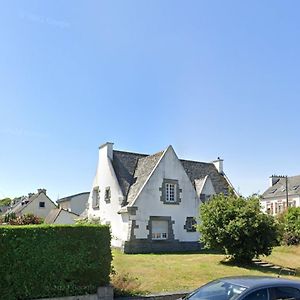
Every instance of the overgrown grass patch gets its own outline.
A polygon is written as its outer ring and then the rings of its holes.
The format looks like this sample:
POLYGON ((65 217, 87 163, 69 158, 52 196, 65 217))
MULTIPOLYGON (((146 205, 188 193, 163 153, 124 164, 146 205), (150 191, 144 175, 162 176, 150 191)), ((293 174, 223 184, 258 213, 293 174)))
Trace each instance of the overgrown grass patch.
MULTIPOLYGON (((268 269, 259 268, 254 265, 249 266, 239 266, 222 263, 226 260, 226 256, 222 254, 211 254, 206 251, 200 254, 124 254, 117 250, 113 250, 113 265, 116 272, 121 274, 127 273, 132 277, 137 279, 140 283, 139 290, 143 292, 152 293, 162 292, 185 291, 192 290, 209 281, 220 277, 240 275, 260 275, 277 276, 276 271, 268 269)), ((280 251, 280 249, 274 252, 280 251)))

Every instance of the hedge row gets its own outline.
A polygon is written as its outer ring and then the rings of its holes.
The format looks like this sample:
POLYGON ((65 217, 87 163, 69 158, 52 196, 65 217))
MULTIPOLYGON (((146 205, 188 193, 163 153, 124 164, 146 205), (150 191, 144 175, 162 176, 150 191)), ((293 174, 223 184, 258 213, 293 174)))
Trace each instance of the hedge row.
POLYGON ((65 226, 45 225, 31 225, 27 226, 0 226, 0 291, 1 299, 11 300, 14 299, 29 299, 49 297, 54 297, 95 293, 98 287, 109 284, 109 276, 111 268, 110 232, 108 226, 92 225, 69 225, 65 226))

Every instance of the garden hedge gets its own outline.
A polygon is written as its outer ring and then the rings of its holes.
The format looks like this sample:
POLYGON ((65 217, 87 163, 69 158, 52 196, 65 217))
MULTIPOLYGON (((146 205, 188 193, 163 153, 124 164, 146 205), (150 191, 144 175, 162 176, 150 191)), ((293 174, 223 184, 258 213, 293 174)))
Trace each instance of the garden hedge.
POLYGON ((110 243, 111 236, 108 226, 94 225, 29 225, 27 226, 0 226, 0 298, 8 300, 41 298, 48 297, 54 297, 95 293, 98 286, 103 286, 108 284, 112 258, 111 254, 110 243))

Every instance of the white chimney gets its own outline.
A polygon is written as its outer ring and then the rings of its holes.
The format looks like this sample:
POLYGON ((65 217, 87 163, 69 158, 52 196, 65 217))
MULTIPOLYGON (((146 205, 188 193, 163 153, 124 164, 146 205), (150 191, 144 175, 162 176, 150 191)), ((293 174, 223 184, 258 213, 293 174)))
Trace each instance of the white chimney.
POLYGON ((280 179, 281 178, 283 177, 281 176, 273 175, 269 177, 269 186, 271 187, 277 183, 280 179))
POLYGON ((104 154, 111 160, 113 160, 113 143, 109 142, 108 142, 100 146, 99 147, 99 156, 100 154, 104 154))
POLYGON ((219 173, 223 174, 223 162, 224 160, 219 157, 218 156, 217 160, 214 160, 213 163, 218 171, 219 173))

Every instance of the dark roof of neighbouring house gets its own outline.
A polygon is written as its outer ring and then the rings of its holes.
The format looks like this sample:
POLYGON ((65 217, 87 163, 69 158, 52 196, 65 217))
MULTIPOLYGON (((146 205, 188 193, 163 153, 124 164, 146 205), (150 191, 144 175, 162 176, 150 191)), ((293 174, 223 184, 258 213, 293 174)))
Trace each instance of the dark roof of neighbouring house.
MULTIPOLYGON (((142 187, 162 156, 165 151, 161 151, 155 154, 151 155, 120 151, 114 150, 112 163, 119 183, 125 199, 123 205, 127 204, 133 201, 138 194, 142 187)), ((193 185, 196 179, 200 179, 208 175, 210 177, 216 193, 226 193, 230 185, 223 174, 219 173, 214 164, 187 160, 180 160, 182 165, 193 185)))
MULTIPOLYGON (((263 198, 286 197, 286 179, 285 177, 281 177, 275 184, 267 189, 262 195, 263 198)), ((300 195, 300 175, 296 175, 298 176, 294 176, 288 177, 288 194, 291 195, 300 195)))
POLYGON ((71 212, 62 208, 55 208, 51 210, 47 216, 44 221, 44 223, 49 224, 53 224, 56 220, 62 211, 64 211, 65 212, 76 216, 78 217, 80 216, 73 212, 71 212))
POLYGON ((86 195, 88 196, 90 192, 82 192, 80 193, 79 193, 65 197, 61 198, 56 201, 58 203, 69 201, 73 200, 72 199, 72 198, 83 195, 87 194, 86 195))

